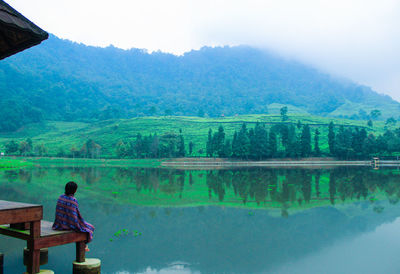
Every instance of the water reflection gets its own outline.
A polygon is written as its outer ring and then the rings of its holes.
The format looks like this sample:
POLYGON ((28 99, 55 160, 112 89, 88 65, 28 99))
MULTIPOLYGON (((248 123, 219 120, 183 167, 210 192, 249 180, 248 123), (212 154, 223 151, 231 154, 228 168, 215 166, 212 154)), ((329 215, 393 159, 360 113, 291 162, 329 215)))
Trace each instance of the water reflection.
MULTIPOLYGON (((157 205, 162 206, 181 205, 212 205, 237 206, 255 208, 272 208, 281 209, 281 215, 285 217, 289 216, 289 211, 330 204, 343 203, 360 200, 368 200, 372 204, 376 204, 383 199, 388 199, 393 205, 399 201, 400 193, 400 173, 396 170, 374 170, 367 168, 349 168, 343 167, 331 169, 263 169, 259 168, 251 169, 190 171, 169 169, 140 168, 69 167, 48 169, 39 168, 3 171, 0 175, 3 182, 0 186, 0 190, 19 192, 36 195, 32 188, 36 187, 47 192, 51 191, 48 186, 62 185, 65 181, 76 180, 79 184, 83 195, 102 195, 107 201, 117 203, 128 203, 138 205, 157 205)), ((384 209, 380 206, 376 206, 374 210, 378 213, 384 209)))
MULTIPOLYGON (((103 273, 222 273, 329 273, 323 270, 346 268, 336 258, 348 247, 346 243, 359 239, 363 244, 351 245, 352 252, 376 257, 369 264, 377 264, 370 269, 385 269, 380 263, 387 255, 377 241, 382 233, 374 234, 375 228, 399 227, 399 221, 392 223, 400 214, 399 199, 400 195, 399 172, 393 169, 374 170, 366 168, 306 169, 250 169, 194 171, 162 169, 86 167, 48 168, 37 167, 32 169, 1 171, 0 176, 0 199, 39 203, 44 205, 44 219, 53 220, 55 202, 67 181, 76 180, 80 184, 77 196, 84 217, 96 225, 96 233, 90 256, 102 258, 103 273), (123 230, 142 233, 116 233, 123 230), (367 253, 362 250, 368 247, 372 249, 367 253)), ((24 242, 0 237, 0 251, 6 252, 6 270, 10 273, 21 273, 23 269, 20 259, 24 242)), ((65 262, 72 262, 74 255, 74 245, 51 248, 51 258, 47 267, 59 273, 70 273, 72 267, 65 262)), ((399 242, 384 243, 387 250, 398 251, 399 242)), ((398 237, 396 229, 384 229, 392 239, 398 237)), ((346 260, 348 269, 357 274, 357 265, 346 260)), ((393 269, 400 269, 400 263, 392 261, 393 269)))

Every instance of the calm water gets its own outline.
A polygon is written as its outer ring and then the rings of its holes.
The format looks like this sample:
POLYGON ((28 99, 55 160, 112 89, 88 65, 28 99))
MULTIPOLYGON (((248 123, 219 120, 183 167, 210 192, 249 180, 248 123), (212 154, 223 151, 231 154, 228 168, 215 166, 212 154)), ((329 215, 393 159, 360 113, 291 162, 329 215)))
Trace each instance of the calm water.
MULTIPOLYGON (((79 185, 77 196, 83 217, 96 226, 95 237, 87 257, 101 258, 103 273, 400 273, 400 202, 400 171, 396 169, 373 170, 369 168, 301 169, 248 169, 201 171, 188 171, 163 169, 87 167, 38 167, 30 169, 0 171, 0 199, 44 204, 44 219, 53 220, 55 203, 67 180, 76 180, 79 185)), ((23 273, 22 252, 25 242, 0 235, 0 252, 5 253, 5 273, 23 273)), ((66 246, 49 248, 49 264, 43 267, 59 273, 71 273, 76 247, 71 244, 66 246)))

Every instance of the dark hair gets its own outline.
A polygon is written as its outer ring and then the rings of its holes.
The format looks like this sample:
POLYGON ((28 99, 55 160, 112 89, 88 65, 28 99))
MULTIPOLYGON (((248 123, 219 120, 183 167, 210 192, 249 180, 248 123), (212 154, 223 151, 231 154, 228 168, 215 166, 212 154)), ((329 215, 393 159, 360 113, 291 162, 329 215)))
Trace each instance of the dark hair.
POLYGON ((71 181, 69 182, 65 185, 65 194, 68 195, 73 195, 76 191, 78 187, 78 186, 75 182, 71 181))

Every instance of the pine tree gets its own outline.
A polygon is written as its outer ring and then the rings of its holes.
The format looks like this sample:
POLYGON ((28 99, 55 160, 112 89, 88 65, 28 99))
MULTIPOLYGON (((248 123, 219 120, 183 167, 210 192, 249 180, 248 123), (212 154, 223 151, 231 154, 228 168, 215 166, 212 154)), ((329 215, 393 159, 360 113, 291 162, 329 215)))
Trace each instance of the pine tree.
POLYGON ((212 157, 213 155, 213 150, 212 133, 212 129, 210 128, 208 132, 208 139, 206 145, 206 153, 207 157, 212 157))
POLYGON ((265 128, 265 125, 261 125, 258 121, 254 129, 253 144, 253 152, 254 158, 258 159, 259 160, 268 156, 268 145, 267 132, 265 128))
POLYGON ((238 134, 237 138, 239 149, 239 154, 238 156, 243 159, 248 159, 248 157, 250 153, 250 142, 246 125, 247 124, 243 123, 241 128, 238 134))
POLYGON ((301 136, 301 156, 304 157, 309 157, 311 153, 311 138, 310 129, 308 124, 306 124, 303 128, 301 136))
POLYGON ((223 151, 223 155, 220 157, 231 157, 232 151, 232 145, 230 140, 228 138, 225 142, 223 151))
POLYGON ((315 131, 314 138, 314 153, 316 157, 317 155, 317 157, 321 155, 321 153, 319 145, 319 137, 320 133, 318 129, 318 127, 315 131))
POLYGON ((189 155, 192 155, 193 150, 194 146, 194 144, 191 140, 189 143, 189 155))
POLYGON ((178 144, 178 156, 180 157, 184 157, 185 155, 185 149, 184 138, 182 134, 179 135, 178 144))
POLYGON ((277 141, 276 134, 272 129, 269 134, 269 140, 268 144, 269 150, 269 154, 271 157, 275 157, 277 153, 277 141))
POLYGON ((335 140, 334 123, 332 122, 330 122, 329 127, 328 138, 329 150, 331 155, 335 155, 335 140))
POLYGON ((222 125, 220 125, 218 129, 218 130, 215 141, 215 150, 214 150, 218 155, 220 157, 224 157, 224 151, 225 139, 225 135, 224 130, 222 125))
POLYGON ((282 121, 287 121, 288 119, 288 118, 287 114, 288 110, 287 106, 283 107, 280 109, 280 111, 282 121))
POLYGON ((236 129, 233 136, 232 145, 232 157, 239 157, 239 148, 238 137, 237 137, 238 135, 236 129))

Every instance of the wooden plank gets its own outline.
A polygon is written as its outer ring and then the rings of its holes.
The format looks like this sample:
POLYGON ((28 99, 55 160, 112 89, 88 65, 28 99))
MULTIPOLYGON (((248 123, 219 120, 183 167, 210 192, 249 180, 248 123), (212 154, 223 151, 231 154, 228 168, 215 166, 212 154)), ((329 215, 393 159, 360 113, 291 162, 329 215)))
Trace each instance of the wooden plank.
POLYGON ((57 235, 59 234, 74 233, 74 231, 68 230, 53 230, 52 228, 53 222, 46 221, 42 220, 41 223, 41 237, 46 236, 57 235))
POLYGON ((5 210, 13 209, 24 208, 41 207, 43 206, 36 204, 32 204, 16 202, 8 201, 4 200, 0 200, 0 211, 5 210))
POLYGON ((0 210, 0 224, 21 223, 41 220, 43 217, 43 211, 42 206, 38 206, 38 207, 27 208, 7 209, 0 210))
POLYGON ((42 237, 35 240, 34 247, 37 249, 45 248, 50 247, 67 244, 77 242, 82 242, 87 241, 87 233, 73 232, 72 233, 68 233, 56 235, 42 237))

